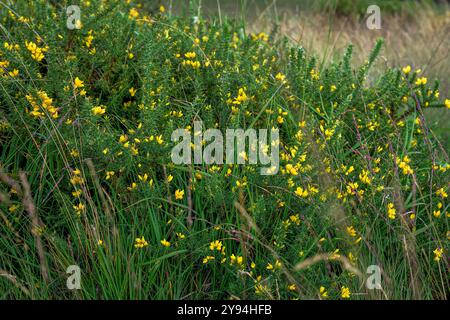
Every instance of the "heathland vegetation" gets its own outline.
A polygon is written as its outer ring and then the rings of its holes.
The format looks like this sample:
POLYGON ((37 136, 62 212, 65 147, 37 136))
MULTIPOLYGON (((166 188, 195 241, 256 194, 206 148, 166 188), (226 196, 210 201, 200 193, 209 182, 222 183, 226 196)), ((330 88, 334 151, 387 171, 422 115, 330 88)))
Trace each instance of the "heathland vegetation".
MULTIPOLYGON (((0 297, 46 299, 307 299, 446 299, 449 291, 448 262, 450 202, 448 197, 450 164, 446 148, 428 115, 435 111, 448 116, 450 105, 448 91, 440 89, 439 79, 430 78, 425 69, 416 64, 380 65, 379 60, 384 53, 383 40, 373 41, 371 50, 363 60, 353 61, 354 47, 350 43, 340 57, 309 51, 301 43, 273 30, 256 30, 258 25, 224 16, 204 18, 193 0, 186 13, 174 14, 169 6, 153 6, 132 1, 79 1, 80 20, 68 29, 66 7, 58 1, 0 1, 1 50, 0 60, 0 297), (279 129, 280 171, 275 175, 261 175, 258 165, 216 164, 175 165, 171 160, 171 133, 181 128, 192 134, 195 120, 201 120, 205 129, 279 129), (82 270, 79 290, 68 290, 66 269, 73 264, 82 270), (381 272, 381 290, 365 285, 370 272, 381 272)), ((448 82, 448 72, 440 78, 448 82)))

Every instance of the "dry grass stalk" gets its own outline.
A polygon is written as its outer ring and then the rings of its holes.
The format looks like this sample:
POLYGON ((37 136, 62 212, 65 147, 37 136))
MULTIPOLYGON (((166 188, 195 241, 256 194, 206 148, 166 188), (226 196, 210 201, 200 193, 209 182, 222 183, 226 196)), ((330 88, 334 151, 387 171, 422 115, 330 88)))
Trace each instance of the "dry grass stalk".
POLYGON ((40 263, 41 274, 45 282, 48 283, 49 281, 48 266, 45 256, 45 252, 41 237, 41 231, 43 225, 39 218, 32 196, 30 186, 27 179, 25 172, 19 172, 20 179, 23 187, 23 194, 22 201, 25 209, 28 213, 30 217, 32 226, 31 230, 35 240, 36 248, 39 257, 40 263))
POLYGON ((18 281, 16 277, 6 271, 2 269, 0 269, 0 277, 4 277, 9 280, 9 281, 23 292, 26 296, 30 296, 30 294, 29 290, 18 281))
POLYGON ((305 260, 297 264, 294 268, 295 271, 299 271, 309 267, 319 262, 324 261, 339 261, 342 265, 344 269, 356 275, 361 278, 363 278, 362 272, 351 264, 349 260, 345 257, 341 255, 337 256, 333 253, 325 253, 323 254, 319 254, 305 260))

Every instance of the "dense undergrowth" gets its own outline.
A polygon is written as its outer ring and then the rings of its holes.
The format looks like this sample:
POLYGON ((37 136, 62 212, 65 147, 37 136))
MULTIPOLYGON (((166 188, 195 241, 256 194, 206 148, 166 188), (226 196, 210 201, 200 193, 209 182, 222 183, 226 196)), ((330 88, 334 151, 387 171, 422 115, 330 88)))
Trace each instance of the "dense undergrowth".
POLYGON ((371 78, 370 68, 383 46, 380 39, 366 63, 354 71, 351 66, 352 46, 342 59, 319 71, 315 58, 284 40, 275 42, 266 33, 248 34, 244 26, 233 22, 170 17, 163 8, 149 13, 134 2, 90 0, 81 2, 81 29, 68 30, 65 6, 48 1, 7 1, 0 4, 2 46, 0 53, 0 202, 0 298, 163 299, 259 298, 264 299, 374 299, 445 299, 448 291, 449 200, 449 161, 446 152, 424 123, 424 108, 450 108, 450 101, 439 95, 438 84, 412 68, 386 69, 382 77, 371 78), (182 127, 192 133, 193 121, 202 119, 205 128, 280 128, 280 173, 262 177, 256 165, 173 165, 170 156, 172 131, 182 127), (77 264, 82 270, 81 290, 66 289, 66 268, 77 264), (368 289, 365 284, 369 265, 378 265, 382 271, 382 290, 368 289))

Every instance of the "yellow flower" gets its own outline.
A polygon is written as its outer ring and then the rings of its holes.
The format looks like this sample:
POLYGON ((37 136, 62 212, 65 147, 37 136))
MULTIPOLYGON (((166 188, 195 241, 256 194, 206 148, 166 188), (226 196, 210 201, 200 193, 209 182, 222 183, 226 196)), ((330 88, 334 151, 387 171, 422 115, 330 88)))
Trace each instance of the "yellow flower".
POLYGON ((143 235, 141 238, 136 238, 135 241, 134 247, 137 248, 143 248, 147 246, 148 246, 148 242, 145 239, 143 235))
POLYGON ((73 207, 75 210, 77 215, 80 215, 81 213, 85 208, 84 204, 80 203, 78 205, 74 205, 73 207))
POLYGON ((436 191, 436 195, 439 196, 441 196, 443 198, 447 198, 448 196, 447 192, 443 189, 445 188, 440 188, 440 189, 436 191))
POLYGON ((392 220, 394 220, 396 217, 396 210, 393 203, 389 203, 387 207, 388 209, 388 218, 392 220))
POLYGON ((338 259, 340 258, 340 254, 339 253, 340 249, 336 249, 335 251, 334 249, 334 252, 330 254, 329 258, 332 260, 338 259))
POLYGON ((81 29, 83 25, 82 26, 81 20, 77 19, 75 23, 75 28, 77 29, 81 29))
POLYGON ((407 66, 406 66, 401 70, 407 75, 409 74, 411 70, 411 66, 409 65, 407 66))
POLYGON ((289 217, 290 221, 291 221, 297 225, 299 225, 301 221, 298 214, 296 215, 292 215, 289 217))
POLYGON ((134 97, 137 91, 134 87, 133 87, 129 89, 129 92, 132 97, 134 97))
POLYGON ((307 190, 302 188, 303 187, 297 187, 296 191, 295 192, 296 195, 300 197, 306 198, 308 195, 309 194, 307 190))
POLYGON ((32 105, 33 109, 30 113, 33 117, 38 118, 43 117, 44 115, 43 110, 47 110, 52 116, 54 119, 58 118, 58 108, 53 105, 53 99, 48 96, 46 92, 42 91, 38 91, 38 95, 43 105, 39 105, 34 97, 26 94, 26 98, 31 105, 32 105))
POLYGON ((39 62, 43 60, 44 58, 44 56, 43 52, 47 51, 47 48, 41 48, 37 46, 34 42, 31 42, 25 41, 25 44, 28 51, 30 52, 33 59, 39 62))
POLYGON ((446 99, 445 101, 445 105, 449 110, 450 108, 450 99, 446 99))
POLYGON ((19 74, 19 70, 15 69, 14 70, 9 72, 9 75, 12 77, 17 77, 19 74))
POLYGON ((423 78, 419 78, 417 79, 415 84, 418 85, 425 85, 427 82, 427 78, 425 77, 421 77, 423 78))
POLYGON ((195 174, 195 178, 199 180, 203 179, 202 178, 202 174, 200 172, 196 172, 195 174))
POLYGON ((284 82, 285 78, 287 77, 281 73, 278 73, 275 77, 278 81, 283 82, 284 82))
POLYGON ((112 176, 116 175, 115 174, 115 172, 113 171, 107 171, 106 174, 106 180, 108 180, 112 178, 112 176))
POLYGON ((234 104, 238 104, 239 105, 244 102, 248 100, 249 99, 245 91, 247 89, 245 88, 239 88, 238 91, 238 95, 236 99, 234 100, 233 101, 234 104))
POLYGON ((98 107, 93 107, 91 110, 94 115, 103 115, 106 111, 106 107, 102 106, 96 106, 98 107))
POLYGON ((165 247, 170 247, 171 245, 171 243, 165 239, 164 239, 159 242, 165 247))
POLYGON ((243 178, 242 182, 238 180, 236 182, 236 186, 240 188, 247 186, 246 176, 245 178, 244 176, 244 180, 243 178))
POLYGON ((164 140, 163 141, 162 135, 157 136, 155 137, 156 141, 159 145, 163 144, 164 140))
POLYGON ((100 247, 101 246, 104 244, 103 240, 99 239, 97 243, 100 247))
POLYGON ((413 174, 414 172, 412 168, 411 168, 409 164, 411 160, 409 158, 406 154, 403 158, 404 159, 397 158, 396 161, 397 165, 398 163, 399 168, 403 170, 403 174, 407 175, 409 174, 413 174))
MULTIPOLYGON (((88 31, 88 35, 89 36, 85 37, 85 39, 84 43, 87 48, 91 48, 92 42, 94 38, 93 34, 92 36, 93 30, 90 30, 88 31)), ((95 48, 94 49, 95 51, 95 48)))
POLYGON ((182 65, 185 66, 190 66, 194 69, 196 69, 200 68, 201 64, 199 61, 183 60, 182 65))
POLYGON ((78 157, 79 156, 79 152, 75 149, 72 149, 70 153, 71 156, 74 157, 78 157))
POLYGON ((319 72, 317 70, 313 69, 311 69, 310 74, 312 79, 314 80, 318 80, 320 76, 319 77, 319 72))
POLYGON ((298 172, 296 168, 291 164, 287 164, 286 167, 285 166, 287 172, 294 176, 298 175, 298 172))
POLYGON ((79 88, 83 88, 84 86, 84 82, 77 77, 76 77, 74 81, 74 87, 75 89, 79 88))
POLYGON ((355 237, 356 235, 356 231, 353 226, 350 226, 346 228, 347 233, 352 237, 355 237))
POLYGON ((362 182, 369 185, 371 184, 371 180, 369 176, 369 172, 366 170, 361 170, 363 171, 359 174, 359 178, 361 181, 362 182))
POLYGON ((148 178, 148 174, 146 173, 143 175, 138 175, 139 180, 145 182, 147 182, 148 178))
POLYGON ((182 200, 184 197, 184 192, 185 194, 184 190, 179 190, 178 188, 175 192, 175 198, 178 200, 182 200))
POLYGON ((439 262, 442 257, 443 253, 443 249, 441 248, 437 248, 432 252, 435 254, 434 261, 439 262))
POLYGON ((17 205, 11 205, 8 209, 10 213, 12 213, 16 211, 20 206, 16 204, 17 205))
POLYGON ((215 260, 215 257, 213 256, 206 256, 203 260, 203 264, 207 264, 209 261, 214 260, 215 260))
POLYGON ((277 259, 273 266, 271 263, 268 263, 268 265, 266 267, 267 270, 271 270, 280 269, 282 265, 280 261, 278 260, 277 259))
POLYGON ((351 293, 349 288, 344 286, 341 289, 341 297, 345 299, 351 298, 350 297, 351 293))
POLYGON ((185 57, 189 59, 194 59, 196 57, 196 53, 194 52, 187 52, 186 54, 185 52, 185 57))
POLYGON ((328 293, 325 287, 321 286, 319 290, 320 295, 325 298, 328 297, 328 293))
POLYGON ((269 292, 269 288, 265 285, 263 286, 262 284, 258 283, 255 287, 255 294, 261 295, 262 294, 267 293, 269 292))
POLYGON ((129 19, 134 19, 132 18, 136 19, 139 15, 139 12, 134 8, 131 8, 129 11, 129 19))
POLYGON ((231 262, 232 266, 234 264, 236 264, 240 266, 243 264, 243 257, 241 256, 235 256, 233 253, 230 257, 231 262))
POLYGON ((119 138, 119 142, 122 143, 126 143, 124 142, 128 141, 128 137, 125 135, 121 135, 119 138))
POLYGON ((288 286, 288 290, 291 291, 295 291, 296 289, 296 285, 294 284, 292 284, 288 286))
POLYGON ((209 250, 214 250, 221 251, 222 247, 222 242, 217 240, 212 242, 211 241, 209 248, 211 249, 209 250))
POLYGON ((186 236, 182 233, 178 233, 177 231, 176 235, 177 235, 179 239, 185 239, 186 236))
POLYGON ((80 189, 77 190, 72 192, 72 195, 77 198, 81 196, 82 192, 82 190, 80 189))
POLYGON ((127 190, 131 191, 136 190, 138 186, 136 182, 132 182, 131 186, 127 187, 127 190))
POLYGON ((4 42, 4 47, 8 50, 13 51, 11 50, 16 50, 16 51, 20 50, 20 46, 17 44, 12 44, 14 43, 9 44, 8 42, 4 42))

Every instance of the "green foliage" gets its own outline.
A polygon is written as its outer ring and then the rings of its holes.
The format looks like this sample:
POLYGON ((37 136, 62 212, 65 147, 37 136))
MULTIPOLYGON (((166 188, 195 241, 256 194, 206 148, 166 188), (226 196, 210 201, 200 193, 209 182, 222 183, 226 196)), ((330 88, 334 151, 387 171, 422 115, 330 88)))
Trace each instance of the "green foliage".
MULTIPOLYGON (((355 1, 351 0, 320 0, 318 1, 306 1, 308 7, 312 8, 321 12, 329 12, 341 15, 350 16, 357 16, 364 17, 367 13, 367 8, 372 5, 376 5, 379 6, 382 14, 394 14, 402 12, 406 12, 412 15, 419 5, 434 5, 434 3, 439 1, 425 0, 412 1, 406 0, 380 0, 378 1, 362 0, 355 1)), ((301 3, 305 3, 303 0, 301 3)))
POLYGON ((370 79, 370 68, 382 49, 382 41, 377 42, 365 65, 354 71, 351 67, 352 46, 342 58, 321 71, 315 58, 286 41, 274 42, 267 34, 247 34, 244 27, 229 21, 183 19, 168 15, 163 9, 148 16, 145 10, 123 1, 92 1, 80 3, 82 29, 68 30, 60 6, 51 2, 16 1, 0 13, 5 43, 1 51, 0 118, 1 217, 0 272, 16 277, 0 277, 1 298, 166 299, 212 299, 236 297, 266 299, 327 298, 343 298, 343 288, 349 288, 353 298, 445 298, 448 285, 446 252, 448 247, 448 158, 425 124, 422 109, 449 107, 439 96, 437 83, 431 85, 419 70, 387 69, 380 78, 370 79), (280 128, 280 174, 262 177, 256 165, 207 165, 175 166, 170 157, 172 131, 181 127, 193 133, 193 120, 202 119, 205 128, 280 128), (368 290, 363 285, 367 265, 379 264, 390 281, 383 282, 383 292, 368 290), (65 287, 66 267, 78 264, 83 271, 82 290, 72 292, 65 287), (22 190, 6 176, 18 182, 21 170, 27 174, 36 211, 31 210, 22 190), (324 261, 308 264, 315 255, 325 256, 324 261), (362 274, 346 269, 347 261, 362 274), (39 216, 42 223, 33 223, 32 216, 39 216), (43 242, 43 253, 35 249, 43 242))

